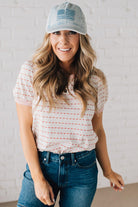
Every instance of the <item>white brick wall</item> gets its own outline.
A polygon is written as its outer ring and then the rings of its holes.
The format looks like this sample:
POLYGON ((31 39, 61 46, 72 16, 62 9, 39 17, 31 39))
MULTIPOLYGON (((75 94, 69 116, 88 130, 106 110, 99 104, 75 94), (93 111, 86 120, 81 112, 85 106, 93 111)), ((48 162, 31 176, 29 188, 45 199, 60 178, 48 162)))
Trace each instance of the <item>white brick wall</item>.
MULTIPOLYGON (((138 182, 138 165, 137 161, 138 153, 138 95, 138 60, 138 15, 137 11, 138 7, 138 0, 87 0, 83 1, 77 0, 71 1, 80 5, 84 11, 86 15, 88 26, 88 32, 92 38, 92 44, 97 53, 98 59, 97 66, 103 70, 107 76, 109 88, 109 99, 105 106, 103 121, 107 137, 108 150, 113 170, 114 170, 122 175, 126 184, 131 183, 138 182)), ((0 166, 0 202, 17 200, 21 185, 22 175, 25 168, 25 161, 21 145, 19 134, 19 128, 15 104, 13 99, 12 90, 16 80, 21 64, 26 60, 30 58, 32 54, 42 41, 45 30, 45 25, 48 12, 51 6, 58 2, 64 1, 54 0, 50 1, 46 0, 0 0, 0 56, 1 90, 1 98, 0 107, 1 111, 0 128, 1 133, 0 166)), ((99 165, 99 175, 98 188, 102 187, 109 186, 109 181, 102 176, 102 172, 99 165)))

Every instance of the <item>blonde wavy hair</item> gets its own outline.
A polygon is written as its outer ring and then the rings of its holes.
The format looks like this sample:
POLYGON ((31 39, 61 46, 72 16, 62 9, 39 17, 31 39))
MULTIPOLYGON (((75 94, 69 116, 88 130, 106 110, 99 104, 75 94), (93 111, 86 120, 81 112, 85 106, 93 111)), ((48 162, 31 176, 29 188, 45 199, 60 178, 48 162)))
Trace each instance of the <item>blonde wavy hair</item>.
MULTIPOLYGON (((44 108, 46 102, 49 101, 49 112, 60 102, 57 100, 64 100, 68 104, 69 104, 64 95, 63 92, 68 86, 69 77, 69 73, 61 68, 59 64, 59 60, 53 51, 50 41, 49 34, 46 33, 44 37, 43 41, 40 47, 35 52, 32 57, 33 69, 37 69, 34 74, 33 79, 33 86, 35 93, 36 97, 39 97, 36 108, 41 100, 44 108)), ((94 63, 97 59, 95 52, 92 47, 90 43, 91 38, 88 34, 84 35, 80 35, 80 41, 79 48, 75 56, 74 63, 73 61, 72 65, 74 69, 75 79, 73 89, 76 96, 82 103, 81 117, 83 117, 87 106, 87 100, 90 99, 94 102, 96 109, 97 107, 97 91, 93 85, 90 82, 91 75, 95 75, 99 76, 102 80, 105 85, 106 80, 104 74, 101 70, 94 67, 94 63)), ((73 96, 70 91, 68 92, 73 96)))

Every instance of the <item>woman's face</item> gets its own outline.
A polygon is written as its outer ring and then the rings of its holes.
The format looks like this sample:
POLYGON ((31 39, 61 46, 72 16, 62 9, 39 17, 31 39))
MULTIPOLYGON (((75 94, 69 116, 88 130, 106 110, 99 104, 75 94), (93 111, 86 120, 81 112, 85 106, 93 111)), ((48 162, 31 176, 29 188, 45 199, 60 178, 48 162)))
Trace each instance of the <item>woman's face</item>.
POLYGON ((62 30, 64 31, 58 31, 51 33, 50 34, 50 40, 52 47, 53 50, 56 55, 61 62, 71 64, 74 59, 74 57, 79 47, 79 39, 80 35, 77 33, 73 31, 65 30, 66 31, 62 30))

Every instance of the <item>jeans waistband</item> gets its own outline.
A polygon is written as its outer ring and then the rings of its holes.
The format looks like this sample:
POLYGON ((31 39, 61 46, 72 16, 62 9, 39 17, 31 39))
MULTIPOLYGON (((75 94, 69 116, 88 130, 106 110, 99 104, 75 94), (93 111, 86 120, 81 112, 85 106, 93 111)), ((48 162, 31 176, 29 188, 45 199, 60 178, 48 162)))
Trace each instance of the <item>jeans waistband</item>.
POLYGON ((75 162, 77 158, 85 157, 86 156, 90 153, 95 153, 95 148, 89 151, 86 150, 84 151, 69 153, 65 153, 59 154, 48 151, 42 151, 44 152, 38 151, 39 158, 40 156, 42 160, 43 159, 44 159, 46 163, 50 163, 49 162, 50 159, 55 162, 59 162, 58 161, 63 159, 64 161, 64 159, 67 160, 71 160, 73 164, 75 162))

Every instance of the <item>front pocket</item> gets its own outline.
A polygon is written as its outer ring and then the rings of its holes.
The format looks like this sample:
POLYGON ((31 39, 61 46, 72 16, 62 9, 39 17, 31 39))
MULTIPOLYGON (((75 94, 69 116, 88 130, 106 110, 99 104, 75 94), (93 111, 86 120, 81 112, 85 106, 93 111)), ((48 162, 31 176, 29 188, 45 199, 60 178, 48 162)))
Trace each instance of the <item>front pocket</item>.
POLYGON ((23 174, 25 179, 30 180, 28 181, 33 181, 30 170, 28 163, 26 163, 26 169, 23 174))
POLYGON ((33 181, 32 178, 30 171, 31 170, 26 170, 24 173, 24 178, 25 178, 30 181, 33 181))
POLYGON ((80 162, 77 161, 76 163, 76 167, 83 168, 89 168, 93 167, 96 162, 96 160, 93 162, 88 164, 80 162))
POLYGON ((91 151, 91 152, 87 154, 84 156, 76 158, 76 167, 83 168, 90 168, 94 166, 95 163, 96 165, 96 156, 95 151, 91 151))

